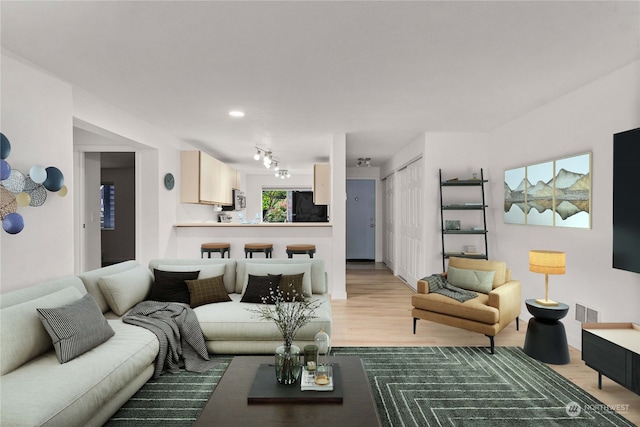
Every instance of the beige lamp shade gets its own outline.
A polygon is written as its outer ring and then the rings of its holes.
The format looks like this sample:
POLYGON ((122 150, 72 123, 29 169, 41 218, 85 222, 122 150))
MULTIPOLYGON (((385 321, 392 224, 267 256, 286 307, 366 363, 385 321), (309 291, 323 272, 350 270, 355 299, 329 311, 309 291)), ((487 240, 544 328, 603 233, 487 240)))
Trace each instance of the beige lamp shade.
POLYGON ((544 274, 565 274, 566 257, 564 252, 544 250, 531 250, 529 254, 529 271, 544 274))
POLYGON ((548 298, 548 274, 564 274, 566 261, 564 252, 543 250, 531 250, 529 254, 529 268, 531 272, 533 272, 545 274, 545 299, 536 299, 536 303, 546 306, 557 306, 558 303, 548 298))

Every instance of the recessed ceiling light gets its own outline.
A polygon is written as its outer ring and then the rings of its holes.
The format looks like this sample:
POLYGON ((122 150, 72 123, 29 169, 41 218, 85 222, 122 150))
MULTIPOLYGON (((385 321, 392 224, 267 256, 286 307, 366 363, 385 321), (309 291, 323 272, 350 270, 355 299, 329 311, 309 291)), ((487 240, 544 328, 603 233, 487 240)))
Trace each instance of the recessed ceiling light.
POLYGON ((240 117, 244 117, 245 115, 245 113, 241 111, 237 110, 233 110, 229 112, 229 114, 230 116, 239 118, 240 117))

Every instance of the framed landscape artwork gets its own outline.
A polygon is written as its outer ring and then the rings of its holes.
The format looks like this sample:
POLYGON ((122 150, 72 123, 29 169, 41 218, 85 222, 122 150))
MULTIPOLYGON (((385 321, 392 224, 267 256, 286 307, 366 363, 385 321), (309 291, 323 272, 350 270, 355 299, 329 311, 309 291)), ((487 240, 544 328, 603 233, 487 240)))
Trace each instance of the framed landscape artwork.
POLYGON ((591 228, 591 175, 592 153, 586 153, 580 155, 508 170, 505 171, 504 186, 505 195, 504 204, 504 221, 509 224, 538 225, 581 228, 591 228))

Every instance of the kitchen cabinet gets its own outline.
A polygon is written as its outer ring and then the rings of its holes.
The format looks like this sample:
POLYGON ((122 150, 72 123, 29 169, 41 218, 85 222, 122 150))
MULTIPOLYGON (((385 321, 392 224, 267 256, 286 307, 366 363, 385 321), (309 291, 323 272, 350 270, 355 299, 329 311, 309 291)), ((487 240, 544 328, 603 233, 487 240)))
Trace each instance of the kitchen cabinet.
POLYGON ((317 205, 329 205, 331 201, 331 187, 330 164, 326 163, 314 164, 313 198, 313 203, 317 205))
POLYGON ((237 172, 232 168, 215 158, 201 151, 182 151, 181 158, 180 202, 185 203, 210 204, 230 205, 233 203, 232 196, 232 189, 237 185, 237 172))
POLYGON ((224 163, 218 162, 219 171, 218 172, 219 181, 218 190, 219 191, 217 199, 219 200, 221 205, 233 205, 232 195, 232 191, 235 186, 236 188, 236 174, 235 170, 224 163))

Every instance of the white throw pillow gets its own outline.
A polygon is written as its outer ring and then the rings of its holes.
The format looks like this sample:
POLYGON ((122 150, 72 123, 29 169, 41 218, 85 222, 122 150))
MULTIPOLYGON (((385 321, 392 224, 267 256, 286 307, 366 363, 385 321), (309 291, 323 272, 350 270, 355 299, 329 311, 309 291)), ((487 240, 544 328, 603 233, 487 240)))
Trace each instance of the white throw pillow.
POLYGON ((220 276, 225 273, 225 268, 226 264, 189 265, 167 264, 165 265, 159 265, 158 269, 163 271, 176 272, 180 272, 199 271, 198 280, 220 276))
POLYGON ((304 273, 302 280, 302 291, 304 296, 308 297, 312 296, 311 276, 311 263, 291 264, 275 264, 247 263, 243 284, 242 294, 246 290, 249 274, 257 276, 266 276, 269 274, 280 275, 290 275, 304 273))
POLYGON ((67 304, 82 298, 82 294, 77 288, 70 286, 59 291, 12 306, 2 309, 0 317, 1 321, 0 334, 0 374, 4 375, 10 372, 52 348, 52 340, 43 325, 36 309, 43 307, 56 307, 67 304))
POLYGON ((132 307, 146 298, 150 291, 153 281, 153 276, 148 268, 140 265, 132 269, 119 273, 102 277, 98 281, 98 285, 108 304, 112 311, 119 316, 122 316, 132 307))

